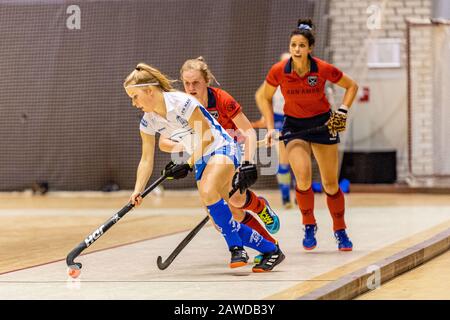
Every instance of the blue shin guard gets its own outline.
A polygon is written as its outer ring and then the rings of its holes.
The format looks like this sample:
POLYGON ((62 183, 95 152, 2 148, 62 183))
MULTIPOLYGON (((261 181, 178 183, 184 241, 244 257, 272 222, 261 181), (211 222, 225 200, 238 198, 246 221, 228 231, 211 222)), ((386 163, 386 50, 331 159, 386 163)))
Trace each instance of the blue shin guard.
POLYGON ((275 244, 269 241, 264 238, 255 230, 251 228, 246 225, 241 223, 238 231, 239 235, 242 240, 243 245, 251 248, 263 253, 271 252, 276 250, 277 248, 275 244))
POLYGON ((219 201, 211 205, 207 206, 207 208, 216 225, 224 237, 227 243, 229 248, 236 247, 243 247, 243 242, 238 234, 239 230, 240 224, 232 218, 232 214, 226 202, 222 198, 219 201))

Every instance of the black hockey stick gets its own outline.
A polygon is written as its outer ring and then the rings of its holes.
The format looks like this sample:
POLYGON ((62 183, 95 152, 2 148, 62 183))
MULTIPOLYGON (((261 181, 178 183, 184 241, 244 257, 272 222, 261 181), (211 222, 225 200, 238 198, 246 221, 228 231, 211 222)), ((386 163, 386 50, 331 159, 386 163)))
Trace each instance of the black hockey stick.
MULTIPOLYGON (((209 215, 207 215, 190 233, 186 236, 174 250, 165 261, 162 261, 162 257, 160 256, 157 257, 157 265, 160 270, 163 270, 167 268, 174 260, 178 255, 187 245, 210 219, 209 215)), ((240 189, 237 188, 232 188, 234 189, 230 191, 229 195, 230 199, 232 195, 238 190, 240 189)))
MULTIPOLYGON (((83 250, 84 250, 94 243, 101 236, 114 225, 126 214, 135 206, 129 202, 124 207, 110 218, 103 224, 93 232, 82 242, 69 253, 66 258, 66 263, 69 268, 69 275, 76 277, 80 270, 82 266, 82 264, 78 262, 74 262, 74 259, 80 255, 83 250)), ((142 199, 147 195, 167 178, 166 175, 163 175, 159 178, 152 184, 141 193, 142 199)))

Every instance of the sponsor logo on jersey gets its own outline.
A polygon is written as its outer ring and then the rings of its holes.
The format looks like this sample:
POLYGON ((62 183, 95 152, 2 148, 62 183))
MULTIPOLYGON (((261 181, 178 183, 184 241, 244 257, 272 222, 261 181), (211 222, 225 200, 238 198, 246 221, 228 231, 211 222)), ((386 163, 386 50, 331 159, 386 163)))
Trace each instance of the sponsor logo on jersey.
POLYGON ((186 126, 188 125, 188 121, 180 116, 177 115, 176 119, 181 125, 186 126))
POLYGON ((318 76, 308 76, 308 84, 313 87, 314 86, 318 85, 317 84, 318 76))
POLYGON ((316 88, 304 89, 305 88, 297 89, 290 89, 286 90, 286 94, 292 95, 301 94, 309 94, 320 93, 321 89, 317 87, 316 88))
POLYGON ((190 104, 192 100, 190 99, 188 99, 184 104, 181 111, 181 114, 184 115, 186 114, 187 108, 190 104))
POLYGON ((145 127, 148 127, 148 123, 143 117, 141 120, 141 125, 145 127))

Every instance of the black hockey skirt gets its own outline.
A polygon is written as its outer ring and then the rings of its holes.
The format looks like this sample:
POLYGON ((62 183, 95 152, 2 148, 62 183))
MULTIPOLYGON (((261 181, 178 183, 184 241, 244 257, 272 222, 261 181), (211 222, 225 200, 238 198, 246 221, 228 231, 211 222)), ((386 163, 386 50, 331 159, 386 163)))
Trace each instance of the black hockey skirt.
MULTIPOLYGON (((281 133, 283 135, 285 135, 312 128, 319 127, 323 125, 327 122, 331 115, 331 109, 330 111, 308 118, 298 118, 285 115, 284 120, 283 127, 281 133)), ((284 139, 285 146, 291 141, 296 139, 300 139, 306 141, 314 143, 331 145, 332 144, 336 144, 340 142, 339 133, 335 138, 327 131, 324 132, 308 133, 285 140, 284 139)))

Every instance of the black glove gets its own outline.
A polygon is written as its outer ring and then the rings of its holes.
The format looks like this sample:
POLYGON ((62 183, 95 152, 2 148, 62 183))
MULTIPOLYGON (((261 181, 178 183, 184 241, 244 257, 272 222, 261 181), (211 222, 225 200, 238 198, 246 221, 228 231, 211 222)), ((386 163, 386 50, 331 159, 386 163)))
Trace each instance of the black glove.
POLYGON ((254 184, 257 180, 257 170, 256 165, 251 163, 248 161, 244 161, 238 169, 238 170, 234 175, 232 181, 232 185, 233 189, 239 189, 241 194, 243 194, 245 190, 254 184))
POLYGON ((162 175, 165 175, 168 180, 185 178, 188 174, 190 172, 193 170, 190 166, 190 165, 186 163, 182 164, 176 164, 172 161, 171 161, 164 167, 166 168, 162 171, 162 175))

